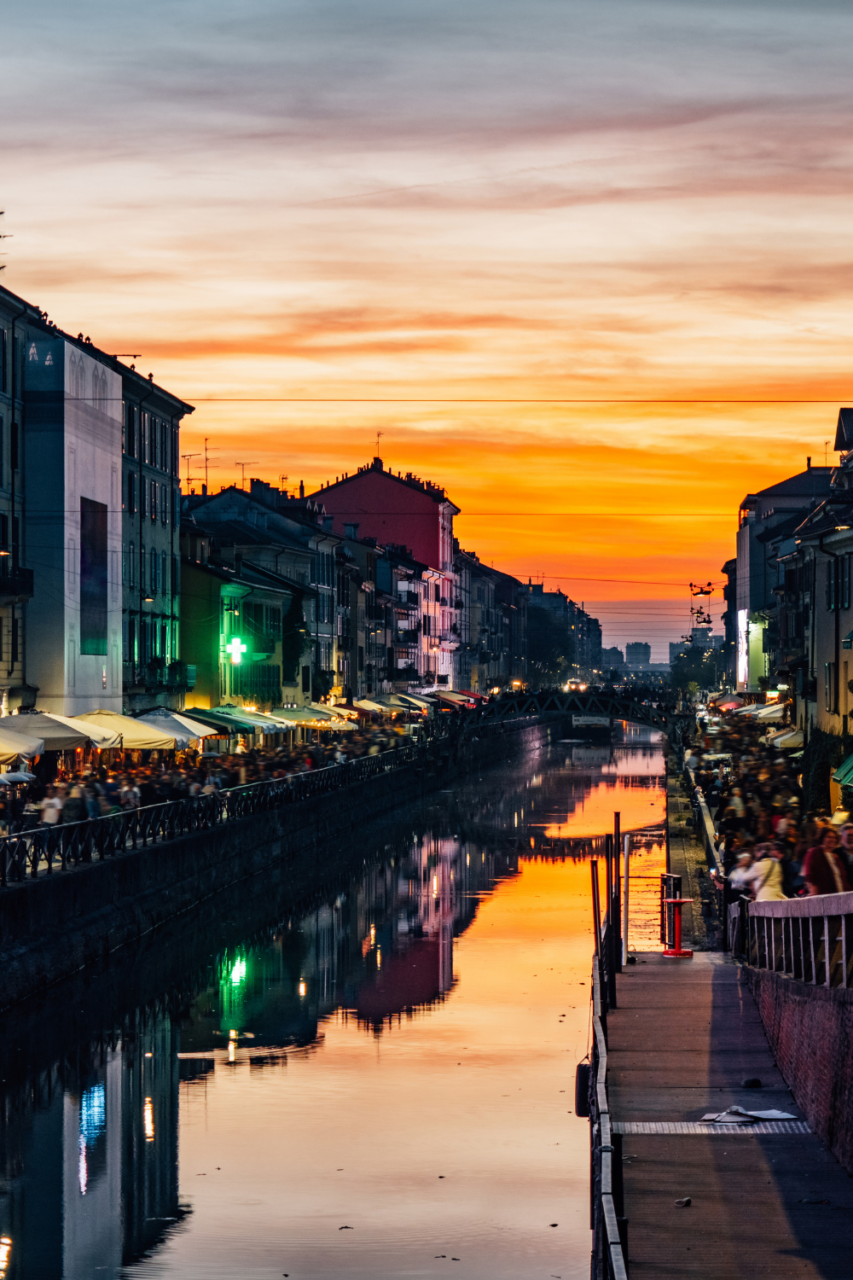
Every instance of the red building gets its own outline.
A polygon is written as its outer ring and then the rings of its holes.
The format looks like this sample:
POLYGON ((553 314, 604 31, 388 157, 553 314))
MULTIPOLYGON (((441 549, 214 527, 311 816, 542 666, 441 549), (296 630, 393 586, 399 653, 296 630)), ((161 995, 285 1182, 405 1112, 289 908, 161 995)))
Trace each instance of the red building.
POLYGON ((408 473, 404 475, 385 470, 381 459, 375 457, 372 463, 327 485, 311 496, 333 517, 334 532, 342 536, 375 538, 380 545, 395 545, 407 548, 415 559, 441 573, 451 576, 453 565, 453 517, 460 511, 449 499, 442 488, 408 473))

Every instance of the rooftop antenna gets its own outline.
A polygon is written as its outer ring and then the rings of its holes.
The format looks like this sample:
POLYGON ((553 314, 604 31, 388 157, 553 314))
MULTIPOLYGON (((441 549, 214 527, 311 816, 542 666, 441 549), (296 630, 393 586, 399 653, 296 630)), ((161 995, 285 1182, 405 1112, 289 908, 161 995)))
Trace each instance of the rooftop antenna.
POLYGON ((235 464, 241 468, 241 487, 245 490, 245 470, 246 466, 255 465, 254 460, 247 461, 236 461, 235 464))
POLYGON ((187 466, 187 474, 186 481, 188 490, 189 489, 192 481, 196 477, 191 477, 190 472, 190 459, 197 456, 202 456, 198 453, 189 453, 181 455, 186 462, 187 466))
POLYGON ((385 433, 381 431, 377 431, 376 436, 376 454, 375 456, 379 457, 379 442, 381 438, 385 433))
MULTIPOLYGON (((4 240, 8 238, 13 238, 13 236, 10 232, 5 234, 0 234, 0 239, 4 240)), ((0 217, 5 216, 5 210, 0 210, 0 217)), ((0 270, 5 269, 5 264, 0 264, 0 270)))
POLYGON ((288 474, 279 474, 280 487, 281 491, 286 495, 287 492, 286 487, 286 483, 288 479, 288 474))

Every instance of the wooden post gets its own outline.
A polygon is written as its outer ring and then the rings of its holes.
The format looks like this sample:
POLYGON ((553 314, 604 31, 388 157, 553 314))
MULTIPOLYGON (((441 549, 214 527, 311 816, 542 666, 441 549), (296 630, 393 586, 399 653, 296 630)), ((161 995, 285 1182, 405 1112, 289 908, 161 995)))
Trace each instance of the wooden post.
POLYGON ((598 859, 591 859, 590 864, 595 943, 595 958, 598 966, 599 980, 599 985, 603 998, 605 989, 604 980, 604 970, 602 959, 601 920, 598 873, 598 859))
POLYGON ((613 928, 613 951, 616 972, 622 972, 621 912, 621 879, 620 868, 621 846, 621 815, 620 811, 614 811, 614 820, 613 850, 614 856, 614 893, 611 911, 611 917, 613 928))

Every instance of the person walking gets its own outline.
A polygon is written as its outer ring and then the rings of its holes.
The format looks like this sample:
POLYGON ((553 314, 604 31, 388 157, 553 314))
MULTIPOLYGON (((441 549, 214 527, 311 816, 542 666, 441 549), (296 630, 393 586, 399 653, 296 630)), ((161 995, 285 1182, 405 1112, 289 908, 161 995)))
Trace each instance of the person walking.
POLYGON ((756 861, 743 875, 742 880, 753 892, 755 901, 768 901, 785 899, 783 885, 783 871, 781 863, 781 851, 768 843, 756 846, 756 861))
POLYGON ((822 895, 850 891, 850 886, 844 861, 838 852, 839 838, 836 828, 827 828, 823 831, 820 843, 809 849, 803 864, 802 871, 810 895, 822 895))

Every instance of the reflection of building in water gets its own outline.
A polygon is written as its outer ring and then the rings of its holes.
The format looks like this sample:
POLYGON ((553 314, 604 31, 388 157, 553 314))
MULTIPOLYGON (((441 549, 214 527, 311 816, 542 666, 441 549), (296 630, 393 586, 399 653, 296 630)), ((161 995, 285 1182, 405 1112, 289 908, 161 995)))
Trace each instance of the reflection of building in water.
POLYGON ((217 980, 198 995, 182 1028, 181 1077, 188 1081, 205 1075, 216 1064, 248 1060, 258 1066, 278 1060, 273 1050, 311 1045, 318 1039, 320 1022, 340 1007, 372 1026, 442 999, 453 984, 453 938, 473 920, 479 896, 492 890, 497 879, 517 872, 516 852, 497 853, 480 844, 429 834, 410 840, 333 900, 253 943, 228 954, 219 965, 217 980))
POLYGON ((4 1280, 90 1280, 99 1274, 114 1275, 161 1239, 167 1226, 178 1218, 177 1110, 178 1092, 176 1035, 166 1014, 149 1018, 139 1015, 113 1044, 100 1043, 18 1087, 4 1086, 0 1124, 0 1235, 9 1241, 4 1280))

